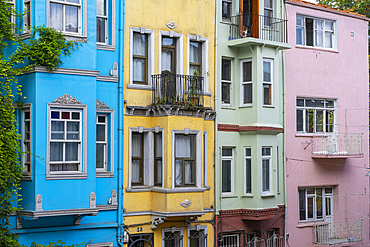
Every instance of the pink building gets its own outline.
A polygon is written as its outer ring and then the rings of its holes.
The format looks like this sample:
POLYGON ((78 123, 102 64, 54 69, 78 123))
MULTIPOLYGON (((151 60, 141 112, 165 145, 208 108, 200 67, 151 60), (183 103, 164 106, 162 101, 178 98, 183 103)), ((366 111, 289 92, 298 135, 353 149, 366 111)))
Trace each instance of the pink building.
POLYGON ((286 1, 286 13, 288 21, 288 41, 293 47, 285 52, 286 96, 286 175, 287 197, 287 246, 295 247, 318 246, 370 246, 369 237, 369 177, 366 177, 369 165, 369 118, 368 114, 369 104, 368 27, 368 19, 362 16, 332 9, 302 1, 286 1))

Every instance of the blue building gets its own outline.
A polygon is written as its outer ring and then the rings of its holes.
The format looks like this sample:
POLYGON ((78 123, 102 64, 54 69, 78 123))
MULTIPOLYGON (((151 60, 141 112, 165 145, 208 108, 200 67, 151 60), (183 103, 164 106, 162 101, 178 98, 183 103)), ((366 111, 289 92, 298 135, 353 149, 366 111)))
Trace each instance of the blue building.
MULTIPOLYGON (((17 110, 19 130, 22 136, 22 146, 24 151, 28 151, 33 155, 25 155, 22 160, 24 175, 21 185, 21 210, 11 217, 13 232, 19 235, 20 244, 30 245, 33 240, 40 245, 62 240, 68 244, 84 243, 86 247, 120 246, 122 241, 122 177, 123 155, 122 137, 123 121, 123 48, 124 0, 47 0, 43 1, 29 0, 13 0, 14 8, 20 11, 29 10, 22 20, 13 20, 23 27, 44 25, 62 31, 66 38, 80 42, 81 46, 69 56, 63 58, 64 64, 53 73, 42 67, 36 67, 30 72, 19 77, 19 83, 23 85, 24 104, 22 108, 17 110)), ((30 37, 29 32, 26 28, 20 35, 25 38, 30 37)))

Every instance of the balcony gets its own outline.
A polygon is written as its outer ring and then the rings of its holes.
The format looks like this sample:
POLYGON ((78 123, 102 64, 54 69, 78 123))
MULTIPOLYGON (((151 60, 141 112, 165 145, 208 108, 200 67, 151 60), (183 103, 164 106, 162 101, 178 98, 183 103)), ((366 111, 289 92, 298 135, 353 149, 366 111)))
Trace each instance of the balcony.
POLYGON ((346 221, 330 223, 326 222, 316 222, 313 227, 313 243, 325 245, 331 245, 348 243, 352 242, 363 241, 363 219, 347 219, 346 221))
POLYGON ((244 45, 264 45, 276 47, 280 49, 290 49, 291 45, 287 43, 287 36, 286 31, 287 21, 283 19, 275 18, 269 16, 265 16, 251 13, 243 14, 231 17, 231 21, 229 33, 229 46, 234 47, 240 47, 244 45))
POLYGON ((155 105, 174 105, 188 107, 203 107, 204 103, 203 95, 204 87, 204 77, 186 75, 165 73, 167 74, 162 74, 152 75, 152 83, 153 87, 152 104, 155 105))
POLYGON ((340 158, 359 157, 363 157, 363 133, 327 133, 325 134, 317 134, 312 137, 312 146, 313 144, 312 158, 340 158))

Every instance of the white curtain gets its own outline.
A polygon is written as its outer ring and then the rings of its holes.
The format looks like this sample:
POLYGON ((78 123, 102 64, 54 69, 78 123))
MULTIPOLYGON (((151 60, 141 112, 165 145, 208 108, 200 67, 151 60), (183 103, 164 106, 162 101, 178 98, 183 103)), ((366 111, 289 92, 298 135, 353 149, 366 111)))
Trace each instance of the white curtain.
POLYGON ((55 121, 51 121, 51 139, 54 140, 63 140, 64 138, 64 122, 55 121))
POLYGON ((193 161, 185 161, 185 183, 188 184, 193 183, 193 161))
MULTIPOLYGON (((146 36, 139 33, 134 33, 133 36, 133 55, 142 56, 146 57, 146 46, 147 48, 146 40, 146 36)), ((134 59, 133 60, 133 80, 136 81, 144 82, 145 80, 145 59, 136 58, 134 59)))
POLYGON ((67 122, 67 140, 79 140, 79 122, 67 122))
POLYGON ((107 15, 106 10, 106 0, 97 0, 97 15, 101 15, 105 16, 107 15))
POLYGON ((78 33, 78 7, 74 6, 65 6, 65 31, 69 32, 73 32, 78 33))
POLYGON ((155 183, 161 183, 162 181, 162 161, 158 161, 160 160, 156 161, 156 165, 155 170, 156 168, 157 177, 155 177, 155 183))
POLYGON ((155 157, 162 157, 162 135, 160 134, 156 134, 155 137, 155 157))
POLYGON ((175 172, 176 170, 175 179, 175 184, 178 185, 182 185, 182 175, 183 177, 182 170, 182 160, 176 160, 176 164, 174 165, 176 165, 175 172))
POLYGON ((167 50, 162 50, 162 59, 161 63, 162 67, 161 70, 163 71, 167 71, 165 70, 172 72, 172 57, 173 55, 171 51, 167 50))
POLYGON ((137 182, 141 182, 140 179, 140 161, 138 160, 133 160, 132 163, 132 182, 137 183, 137 182))
POLYGON ((132 150, 132 156, 135 157, 142 157, 142 135, 138 133, 134 133, 133 135, 132 133, 132 146, 131 144, 132 150))
POLYGON ((63 12, 63 8, 61 4, 57 4, 51 3, 50 6, 50 27, 54 28, 61 31, 62 30, 63 20, 62 14, 63 12))
POLYGON ((66 142, 65 145, 65 161, 78 161, 78 155, 79 147, 79 143, 75 142, 66 142))
POLYGON ((190 63, 201 63, 200 58, 200 52, 201 44, 197 42, 190 42, 189 60, 190 63))
POLYGON ((50 145, 50 161, 63 161, 63 143, 59 142, 51 142, 50 145))
POLYGON ((194 136, 176 135, 176 157, 179 158, 194 158, 194 136))

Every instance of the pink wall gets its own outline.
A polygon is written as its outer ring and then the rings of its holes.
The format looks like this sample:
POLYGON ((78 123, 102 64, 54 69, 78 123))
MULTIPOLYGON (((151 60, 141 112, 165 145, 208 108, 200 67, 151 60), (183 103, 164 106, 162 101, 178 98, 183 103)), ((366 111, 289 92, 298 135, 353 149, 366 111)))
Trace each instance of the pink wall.
MULTIPOLYGON (((363 167, 369 167, 368 116, 369 99, 368 76, 368 24, 366 20, 352 17, 337 11, 327 11, 323 8, 314 8, 310 5, 293 2, 286 2, 286 8, 288 24, 288 41, 293 47, 285 52, 286 98, 286 138, 287 208, 288 212, 287 221, 287 232, 289 236, 288 242, 290 246, 312 246, 312 227, 299 223, 298 192, 298 187, 334 186, 334 196, 346 195, 346 193, 369 193, 369 178, 364 176, 368 171, 363 167), (338 103, 337 120, 339 132, 346 132, 346 125, 364 125, 364 127, 347 127, 348 132, 356 133, 364 132, 364 150, 365 154, 363 158, 331 159, 311 159, 312 145, 305 148, 311 141, 311 136, 296 135, 296 97, 328 98, 337 99, 338 103), (296 46, 296 13, 309 16, 335 20, 337 29, 337 47, 336 51, 306 47, 296 46), (362 110, 351 111, 346 120, 346 109, 364 109, 362 110), (350 37, 353 31, 354 36, 350 37), (302 161, 292 160, 297 159, 302 161)), ((347 208, 359 213, 363 211, 365 216, 369 218, 369 195, 348 196, 347 208)), ((346 205, 345 197, 340 197, 334 205, 334 214, 338 214, 337 219, 345 219, 346 205)), ((364 240, 352 246, 370 246, 369 239, 369 220, 364 218, 364 240)), ((362 216, 347 212, 347 217, 353 218, 362 216)))

